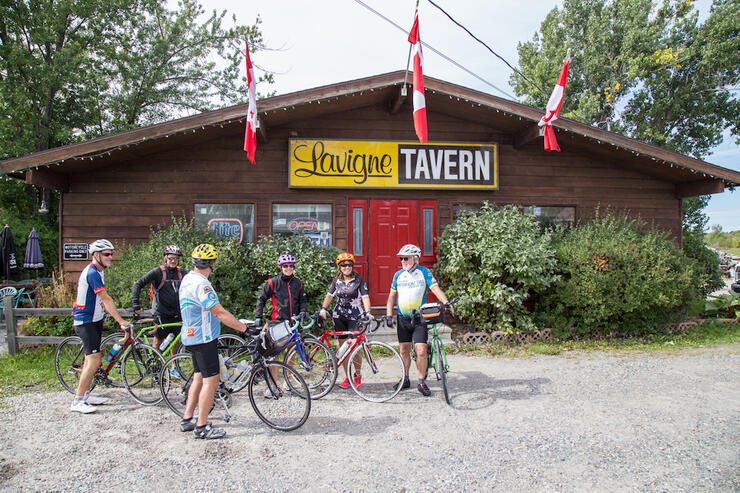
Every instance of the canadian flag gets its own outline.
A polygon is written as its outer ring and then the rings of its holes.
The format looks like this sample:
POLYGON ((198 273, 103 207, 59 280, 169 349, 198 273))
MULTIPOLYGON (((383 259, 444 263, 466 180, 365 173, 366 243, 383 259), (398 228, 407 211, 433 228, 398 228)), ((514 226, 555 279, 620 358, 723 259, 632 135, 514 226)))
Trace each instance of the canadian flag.
POLYGON ((254 71, 250 57, 247 42, 246 51, 246 62, 249 102, 246 123, 244 149, 247 153, 247 158, 255 165, 255 156, 257 143, 256 134, 256 115, 257 111, 256 104, 256 86, 254 76, 254 71))
POLYGON ((422 68, 423 64, 422 47, 419 33, 418 14, 415 18, 412 28, 408 37, 408 41, 413 45, 413 115, 415 131, 421 143, 427 142, 427 125, 425 99, 422 68))
POLYGON ((544 126, 544 147, 547 152, 555 150, 561 152, 555 136, 555 133, 552 127, 552 122, 557 119, 561 110, 570 62, 570 53, 565 58, 561 72, 557 82, 548 101, 545 114, 538 123, 539 126, 544 126))

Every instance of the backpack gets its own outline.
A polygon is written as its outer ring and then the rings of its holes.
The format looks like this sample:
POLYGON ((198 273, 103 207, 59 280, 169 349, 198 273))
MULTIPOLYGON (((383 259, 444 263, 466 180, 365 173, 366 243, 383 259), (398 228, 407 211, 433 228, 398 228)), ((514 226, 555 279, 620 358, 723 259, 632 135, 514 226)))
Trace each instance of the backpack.
MULTIPOLYGON (((162 273, 162 278, 159 284, 156 288, 158 292, 164 285, 166 278, 166 270, 164 265, 159 265, 162 273)), ((150 305, 154 300, 154 287, 152 283, 150 286, 150 305)), ((182 276, 180 266, 177 267, 178 279, 182 281, 182 276)))

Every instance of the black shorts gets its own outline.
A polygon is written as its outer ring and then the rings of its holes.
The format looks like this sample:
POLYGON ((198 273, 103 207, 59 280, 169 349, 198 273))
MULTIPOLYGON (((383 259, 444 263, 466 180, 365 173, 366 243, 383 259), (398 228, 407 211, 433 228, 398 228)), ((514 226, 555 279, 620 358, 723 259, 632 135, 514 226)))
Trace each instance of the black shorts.
MULTIPOLYGON (((334 331, 357 331, 359 321, 350 319, 343 317, 338 317, 333 319, 334 323, 334 331)), ((340 341, 344 341, 349 337, 345 335, 340 335, 335 337, 340 341)))
MULTIPOLYGON (((160 339, 164 339, 171 333, 175 335, 179 334, 181 330, 181 326, 174 326, 172 327, 157 327, 156 332, 156 337, 160 339)), ((157 314, 154 318, 158 325, 159 324, 180 323, 183 321, 179 315, 175 316, 161 315, 157 314)))
POLYGON ((217 345, 218 341, 214 340, 207 343, 194 345, 190 346, 186 346, 188 350, 191 354, 194 368, 194 373, 201 373, 202 378, 208 378, 220 373, 218 353, 217 345))
POLYGON ((101 343, 103 324, 102 318, 100 321, 87 323, 73 326, 78 337, 82 340, 82 344, 85 355, 89 355, 99 353, 101 348, 101 343))
POLYGON ((400 315, 397 318, 397 335, 399 343, 406 343, 413 342, 417 344, 426 344, 428 331, 426 325, 422 323, 419 317, 407 318, 400 315))

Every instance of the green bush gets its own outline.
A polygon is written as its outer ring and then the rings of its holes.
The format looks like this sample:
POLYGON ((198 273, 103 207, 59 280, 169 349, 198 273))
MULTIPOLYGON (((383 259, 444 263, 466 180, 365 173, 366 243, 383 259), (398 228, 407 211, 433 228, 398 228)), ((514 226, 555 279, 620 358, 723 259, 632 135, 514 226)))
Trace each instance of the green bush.
POLYGON ((486 203, 479 211, 465 215, 458 221, 446 227, 439 239, 438 263, 435 272, 448 297, 464 295, 456 307, 456 314, 467 322, 472 323, 479 329, 488 331, 501 330, 508 332, 533 330, 535 326, 530 312, 526 306, 533 294, 544 293, 557 279, 555 253, 551 245, 551 231, 541 231, 538 221, 533 216, 524 214, 513 206, 495 208, 486 203))
MULTIPOLYGON (((246 244, 238 245, 220 238, 184 219, 173 218, 171 225, 151 229, 149 241, 130 246, 124 249, 117 264, 106 272, 105 279, 107 289, 119 308, 131 307, 131 288, 134 282, 150 270, 162 264, 164 248, 170 244, 177 244, 183 251, 184 255, 181 267, 192 270, 189 255, 195 246, 202 243, 212 243, 219 254, 214 271, 209 278, 217 292, 222 305, 238 317, 253 317, 257 297, 264 282, 278 273, 276 258, 283 253, 290 253, 297 257, 296 276, 303 281, 311 309, 318 308, 336 270, 334 262, 339 250, 333 247, 321 247, 304 236, 278 237, 260 237, 256 245, 246 244)), ((148 289, 143 289, 140 302, 143 307, 150 306, 148 289)))
POLYGON ((700 294, 704 297, 708 294, 724 287, 724 283, 719 258, 716 252, 710 249, 705 245, 701 234, 684 229, 683 234, 683 250, 686 256, 693 259, 697 262, 697 272, 700 282, 700 294))
POLYGON ((597 212, 597 217, 573 229, 565 231, 555 239, 560 278, 546 296, 541 299, 538 307, 537 320, 540 326, 552 327, 557 336, 566 338, 593 334, 597 330, 615 330, 625 336, 642 335, 650 332, 671 319, 680 317, 698 294, 701 284, 694 261, 688 258, 667 239, 667 233, 653 230, 642 233, 644 226, 642 222, 622 216, 616 217, 608 214, 601 218, 597 212))

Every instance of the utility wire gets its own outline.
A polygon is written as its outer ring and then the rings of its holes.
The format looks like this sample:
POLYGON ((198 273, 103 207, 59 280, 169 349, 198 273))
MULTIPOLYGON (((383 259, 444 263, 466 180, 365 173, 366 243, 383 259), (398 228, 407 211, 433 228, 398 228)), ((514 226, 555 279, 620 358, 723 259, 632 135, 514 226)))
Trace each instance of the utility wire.
POLYGON ((430 4, 431 4, 438 9, 444 14, 454 23, 465 31, 469 35, 489 50, 493 54, 506 64, 507 66, 544 95, 548 97, 549 95, 545 93, 542 89, 528 78, 521 72, 510 64, 508 61, 498 54, 484 42, 477 37, 464 26, 453 18, 441 7, 432 0, 428 0, 430 4))
MULTIPOLYGON (((500 88, 475 73, 428 44, 422 41, 422 46, 431 51, 477 79, 501 93, 509 99, 516 101, 516 98, 500 88)), ((353 0, 357 3, 395 27, 402 32, 408 34, 408 31, 366 4, 361 0, 353 0)))

